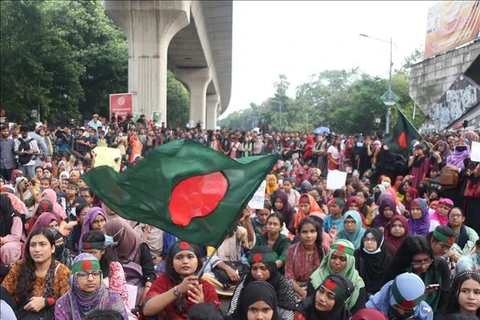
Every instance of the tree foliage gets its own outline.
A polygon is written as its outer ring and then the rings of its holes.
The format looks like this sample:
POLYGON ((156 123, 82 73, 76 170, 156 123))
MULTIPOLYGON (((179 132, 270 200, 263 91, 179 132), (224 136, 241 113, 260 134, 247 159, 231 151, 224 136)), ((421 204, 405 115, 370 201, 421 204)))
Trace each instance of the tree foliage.
MULTIPOLYGON (((6 111, 8 118, 21 122, 30 120, 33 110, 40 109, 41 119, 52 121, 71 119, 89 118, 94 112, 107 116, 109 111, 109 94, 128 92, 128 47, 125 35, 104 12, 102 0, 57 1, 37 0, 19 0, 17 1, 1 1, 1 91, 0 104, 6 111)), ((168 83, 169 105, 169 122, 184 122, 185 110, 188 106, 188 92, 169 74, 168 83)))

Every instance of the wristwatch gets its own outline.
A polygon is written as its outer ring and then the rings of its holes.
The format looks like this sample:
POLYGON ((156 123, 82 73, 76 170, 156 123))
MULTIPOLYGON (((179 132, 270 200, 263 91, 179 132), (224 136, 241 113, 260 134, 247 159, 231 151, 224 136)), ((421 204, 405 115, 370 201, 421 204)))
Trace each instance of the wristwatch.
POLYGON ((178 297, 179 295, 180 297, 180 291, 177 285, 176 287, 175 285, 174 289, 173 294, 174 292, 174 295, 178 297))

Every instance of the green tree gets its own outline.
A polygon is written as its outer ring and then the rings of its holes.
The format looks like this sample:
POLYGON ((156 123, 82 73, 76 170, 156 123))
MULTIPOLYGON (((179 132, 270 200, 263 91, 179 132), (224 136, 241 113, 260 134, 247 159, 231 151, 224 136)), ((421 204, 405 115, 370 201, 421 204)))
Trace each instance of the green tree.
POLYGON ((168 125, 171 127, 184 127, 189 119, 189 95, 188 90, 184 87, 182 83, 177 80, 171 71, 168 71, 167 78, 167 113, 168 125))

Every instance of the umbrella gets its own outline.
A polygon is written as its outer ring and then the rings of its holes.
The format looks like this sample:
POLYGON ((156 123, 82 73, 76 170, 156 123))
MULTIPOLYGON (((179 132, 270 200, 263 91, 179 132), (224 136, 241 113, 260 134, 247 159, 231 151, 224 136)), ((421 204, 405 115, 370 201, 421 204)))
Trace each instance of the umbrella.
POLYGON ((329 128, 325 127, 319 127, 317 128, 312 132, 317 135, 322 135, 326 133, 330 134, 331 132, 329 128))

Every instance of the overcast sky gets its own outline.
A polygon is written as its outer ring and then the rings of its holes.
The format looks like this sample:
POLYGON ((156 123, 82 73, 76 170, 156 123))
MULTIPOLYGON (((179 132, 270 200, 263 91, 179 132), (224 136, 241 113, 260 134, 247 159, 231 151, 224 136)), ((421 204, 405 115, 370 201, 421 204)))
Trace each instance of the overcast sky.
POLYGON ((268 1, 264 2, 252 1, 233 1, 233 44, 232 93, 229 107, 221 118, 234 111, 249 108, 251 102, 260 103, 274 93, 273 83, 277 81, 279 74, 285 74, 291 84, 288 94, 293 98, 296 86, 308 81, 310 75, 331 69, 347 69, 358 67, 368 74, 388 77, 389 57, 389 44, 358 36, 365 33, 371 37, 389 40, 391 36, 397 47, 393 46, 394 69, 400 67, 404 59, 416 48, 424 46, 427 12, 437 1, 364 1, 357 2, 339 1, 268 1))

